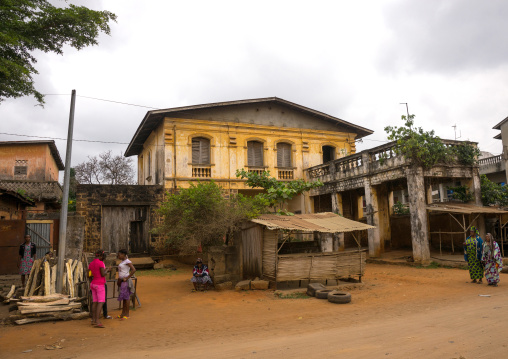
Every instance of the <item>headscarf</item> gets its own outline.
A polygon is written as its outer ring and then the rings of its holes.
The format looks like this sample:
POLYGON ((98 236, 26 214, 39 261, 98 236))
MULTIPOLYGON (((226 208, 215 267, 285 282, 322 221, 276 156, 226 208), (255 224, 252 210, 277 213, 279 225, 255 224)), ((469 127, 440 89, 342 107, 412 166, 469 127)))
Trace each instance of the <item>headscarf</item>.
POLYGON ((473 226, 470 227, 470 232, 473 231, 475 232, 475 236, 479 237, 478 236, 480 235, 478 230, 477 227, 473 226))

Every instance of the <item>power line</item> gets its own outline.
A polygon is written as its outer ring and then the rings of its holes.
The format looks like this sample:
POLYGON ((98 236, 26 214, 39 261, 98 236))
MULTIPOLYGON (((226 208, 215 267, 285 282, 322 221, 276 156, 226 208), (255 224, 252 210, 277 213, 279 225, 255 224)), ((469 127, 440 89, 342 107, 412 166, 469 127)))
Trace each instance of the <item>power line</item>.
MULTIPOLYGON (((118 101, 111 100, 81 95, 77 95, 75 96, 79 97, 101 101, 114 103, 132 106, 146 108, 155 110, 159 110, 161 108, 158 108, 147 106, 129 103, 118 101)), ((70 94, 42 94, 45 96, 67 96, 70 94)))
MULTIPOLYGON (((22 137, 37 138, 45 139, 60 140, 66 141, 68 139, 66 138, 61 138, 44 136, 26 135, 20 134, 4 133, 0 133, 2 135, 6 135, 22 137)), ((126 142, 107 141, 93 140, 77 139, 73 139, 73 141, 85 142, 96 143, 120 144, 130 144, 126 142)))

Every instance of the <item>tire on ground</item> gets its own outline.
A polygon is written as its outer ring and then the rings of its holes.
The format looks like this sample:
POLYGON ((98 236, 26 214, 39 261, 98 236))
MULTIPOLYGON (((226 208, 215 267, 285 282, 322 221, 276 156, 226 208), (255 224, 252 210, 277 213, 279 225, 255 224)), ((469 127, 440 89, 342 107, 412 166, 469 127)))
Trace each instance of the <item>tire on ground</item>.
POLYGON ((315 297, 319 299, 327 299, 329 294, 330 293, 334 291, 335 290, 329 289, 320 289, 322 290, 317 290, 315 293, 315 297))
POLYGON ((351 301, 351 295, 350 293, 335 291, 333 291, 329 293, 327 298, 329 302, 339 304, 343 304, 350 303, 351 301))
POLYGON ((326 288, 323 284, 319 283, 309 283, 307 287, 307 295, 311 296, 315 296, 316 291, 322 289, 326 289, 326 288))

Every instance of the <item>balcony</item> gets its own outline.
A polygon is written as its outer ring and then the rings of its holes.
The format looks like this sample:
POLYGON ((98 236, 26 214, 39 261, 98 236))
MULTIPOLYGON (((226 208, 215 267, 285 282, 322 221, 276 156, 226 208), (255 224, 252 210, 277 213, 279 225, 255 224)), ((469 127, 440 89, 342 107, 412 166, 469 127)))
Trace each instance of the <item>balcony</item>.
POLYGON ((277 171, 278 175, 277 178, 280 180, 293 180, 294 178, 294 171, 292 168, 290 169, 279 168, 277 171))
POLYGON ((195 178, 211 178, 211 166, 197 166, 193 165, 192 168, 192 177, 195 178))
POLYGON ((494 156, 481 159, 478 161, 480 174, 484 174, 487 175, 499 172, 505 172, 505 162, 502 157, 502 155, 497 155, 499 156, 494 156))

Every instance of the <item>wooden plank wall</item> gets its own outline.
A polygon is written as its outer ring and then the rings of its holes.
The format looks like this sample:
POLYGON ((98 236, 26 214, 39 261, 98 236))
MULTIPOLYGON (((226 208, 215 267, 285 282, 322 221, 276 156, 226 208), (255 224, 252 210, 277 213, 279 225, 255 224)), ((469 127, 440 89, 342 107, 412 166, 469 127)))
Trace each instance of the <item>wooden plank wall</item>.
POLYGON ((277 244, 278 242, 277 231, 267 230, 269 229, 263 228, 263 262, 262 260, 263 267, 263 278, 275 280, 276 263, 275 265, 277 251, 277 244))
POLYGON ((261 277, 262 273, 263 228, 260 226, 254 226, 244 230, 242 234, 242 247, 243 269, 243 275, 245 278, 252 277, 261 277))

